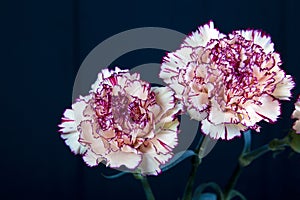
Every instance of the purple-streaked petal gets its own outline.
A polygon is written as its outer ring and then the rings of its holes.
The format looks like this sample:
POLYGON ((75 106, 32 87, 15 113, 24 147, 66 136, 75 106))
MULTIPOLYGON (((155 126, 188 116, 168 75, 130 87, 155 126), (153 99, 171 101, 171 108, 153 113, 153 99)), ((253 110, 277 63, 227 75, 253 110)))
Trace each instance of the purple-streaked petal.
POLYGON ((98 165, 103 159, 101 157, 90 150, 87 150, 85 154, 83 155, 83 159, 88 166, 93 167, 98 165))
POLYGON ((210 22, 204 25, 199 27, 196 31, 191 33, 184 41, 182 45, 182 47, 189 46, 193 47, 206 46, 208 42, 212 39, 218 39, 224 37, 224 35, 220 33, 217 29, 214 28, 214 24, 211 20, 210 22))
POLYGON ((107 166, 109 166, 112 168, 119 168, 122 166, 124 166, 128 168, 129 169, 135 169, 141 162, 141 158, 143 157, 135 152, 125 152, 121 151, 113 152, 112 150, 112 152, 106 155, 105 157, 107 160, 107 166))
POLYGON ((275 90, 274 90, 272 95, 277 98, 281 100, 289 100, 292 94, 291 95, 291 90, 294 86, 295 84, 291 76, 290 75, 286 75, 282 81, 277 84, 275 90))
POLYGON ((193 49, 189 47, 185 47, 178 50, 173 53, 169 53, 163 58, 163 62, 161 66, 161 70, 159 76, 165 83, 171 83, 176 80, 179 73, 179 71, 181 68, 185 68, 190 60, 191 60, 191 54, 193 51, 193 49))
POLYGON ((262 47, 265 53, 269 53, 274 51, 274 45, 271 40, 271 37, 267 35, 261 31, 257 30, 243 30, 239 31, 235 31, 238 33, 242 35, 246 40, 250 40, 254 42, 256 44, 262 47))

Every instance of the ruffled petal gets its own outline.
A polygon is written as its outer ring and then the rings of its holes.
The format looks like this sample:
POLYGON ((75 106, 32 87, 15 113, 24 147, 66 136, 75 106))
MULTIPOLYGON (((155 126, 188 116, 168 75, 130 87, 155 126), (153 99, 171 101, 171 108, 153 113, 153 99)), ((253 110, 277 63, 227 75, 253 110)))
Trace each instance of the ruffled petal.
POLYGON ((162 154, 144 153, 143 156, 142 161, 138 168, 143 175, 157 175, 161 173, 160 165, 164 164, 173 157, 172 156, 171 154, 165 154, 167 155, 162 154))
POLYGON ((291 94, 292 96, 291 91, 295 84, 291 76, 290 75, 286 75, 282 81, 277 84, 275 90, 274 90, 272 95, 277 98, 281 100, 290 100, 291 94))
POLYGON ((79 138, 79 132, 75 131, 77 132, 71 132, 67 134, 61 134, 61 138, 65 140, 66 145, 69 146, 69 147, 74 154, 84 154, 87 149, 87 148, 78 142, 79 138))
POLYGON ((296 132, 296 133, 300 133, 300 120, 298 120, 294 123, 293 128, 296 132))
POLYGON ((193 51, 193 49, 189 47, 184 47, 178 50, 173 53, 169 53, 163 58, 163 62, 161 66, 161 70, 159 76, 164 82, 168 84, 178 80, 179 70, 179 69, 184 68, 186 67, 188 63, 191 59, 191 55, 193 51))
POLYGON ((208 113, 205 111, 199 111, 197 110, 193 107, 190 108, 189 109, 188 107, 187 112, 191 118, 192 119, 199 121, 203 120, 204 119, 208 116, 208 113))
POLYGON ((255 30, 239 30, 241 31, 236 31, 236 33, 241 34, 246 40, 250 40, 254 42, 256 44, 262 47, 265 53, 269 53, 274 51, 274 45, 271 40, 271 37, 265 34, 261 31, 255 30))
MULTIPOLYGON (((158 113, 157 110, 158 112, 157 108, 154 116, 156 122, 157 121, 161 120, 162 116, 167 112, 175 107, 175 103, 174 92, 168 87, 156 87, 152 88, 152 90, 155 94, 157 106, 158 104, 160 108, 158 113)), ((151 106, 150 108, 150 112, 151 110, 151 106)))
POLYGON ((211 20, 210 22, 204 25, 199 27, 199 28, 185 39, 182 45, 182 47, 188 46, 195 47, 202 46, 206 46, 208 42, 212 39, 218 39, 224 37, 224 35, 220 33, 217 29, 214 28, 214 24, 211 20))
POLYGON ((254 122, 255 123, 261 121, 259 120, 264 120, 268 122, 274 123, 277 119, 281 112, 280 111, 280 106, 279 102, 270 96, 268 95, 264 95, 260 97, 259 101, 259 105, 255 104, 252 104, 246 107, 246 109, 252 122, 254 122))
MULTIPOLYGON (((85 153, 86 149, 86 147, 79 143, 79 133, 77 127, 79 125, 80 121, 86 119, 86 116, 84 116, 84 110, 87 106, 87 104, 84 100, 80 99, 77 102, 72 105, 72 109, 68 109, 64 112, 62 120, 62 123, 59 125, 61 134, 61 138, 64 139, 66 144, 70 147, 71 151, 75 154, 81 154, 85 153)), ((90 99, 89 95, 88 96, 83 98, 88 99, 90 99)))
POLYGON ((178 132, 178 127, 179 123, 178 120, 175 120, 175 121, 167 123, 165 123, 163 129, 156 134, 155 137, 148 141, 151 143, 152 143, 157 153, 161 153, 165 154, 171 152, 175 147, 178 143, 178 136, 177 138, 178 132))
POLYGON ((136 97, 143 100, 146 100, 148 96, 148 93, 150 89, 150 85, 138 80, 133 80, 135 81, 128 81, 128 82, 125 88, 124 86, 125 91, 130 95, 134 97, 136 97))
POLYGON ((85 154, 83 155, 83 159, 88 166, 93 167, 98 165, 103 159, 101 157, 90 150, 87 150, 85 154))
POLYGON ((300 133, 300 97, 299 95, 297 102, 295 104, 295 110, 293 112, 291 117, 294 119, 298 119, 297 122, 296 120, 293 126, 293 129, 297 132, 295 133, 300 133))
POLYGON ((97 124, 87 120, 81 122, 79 127, 80 135, 79 142, 85 145, 91 149, 94 153, 100 155, 104 155, 106 151, 106 149, 103 140, 97 132, 96 134, 96 129, 95 127, 97 124))
POLYGON ((202 121, 202 124, 201 129, 203 133, 210 136, 211 138, 216 139, 230 140, 234 138, 234 137, 238 137, 241 136, 241 131, 243 131, 247 128, 246 127, 240 124, 221 124, 215 125, 211 123, 206 119, 202 121))
POLYGON ((111 167, 112 168, 119 168, 122 166, 124 166, 132 170, 136 168, 141 162, 142 156, 138 154, 135 152, 127 152, 121 151, 113 152, 113 151, 111 152, 105 156, 105 157, 107 161, 107 166, 111 167))
MULTIPOLYGON (((115 73, 116 74, 122 73, 126 73, 129 71, 127 70, 121 70, 120 68, 116 67, 115 66, 115 70, 104 69, 99 73, 97 78, 94 84, 92 84, 91 89, 90 93, 91 92, 96 92, 101 86, 105 80, 106 79, 110 77, 115 73)), ((109 81, 105 82, 108 83, 109 83, 109 81)))
POLYGON ((194 108, 200 112, 201 112, 207 108, 209 104, 208 94, 207 93, 203 93, 201 92, 193 95, 189 95, 188 102, 189 102, 191 106, 192 104, 194 108))
POLYGON ((208 120, 212 123, 216 125, 218 124, 225 123, 229 124, 227 123, 236 124, 240 122, 240 121, 236 112, 233 112, 232 109, 228 109, 226 112, 222 111, 220 105, 213 99, 212 98, 211 103, 212 105, 209 113, 208 120))

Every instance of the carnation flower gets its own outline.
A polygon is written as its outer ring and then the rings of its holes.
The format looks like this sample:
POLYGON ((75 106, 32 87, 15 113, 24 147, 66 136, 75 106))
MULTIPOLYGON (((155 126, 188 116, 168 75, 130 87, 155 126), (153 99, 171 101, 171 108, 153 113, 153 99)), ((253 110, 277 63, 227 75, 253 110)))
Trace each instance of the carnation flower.
POLYGON ((290 75, 286 75, 284 71, 279 67, 282 63, 279 54, 274 51, 273 44, 270 37, 257 30, 244 30, 234 31, 230 34, 226 36, 214 28, 213 22, 209 22, 187 37, 182 44, 180 49, 167 55, 164 59, 161 68, 160 76, 176 93, 176 97, 181 100, 186 110, 192 118, 202 122, 202 132, 214 139, 224 139, 228 140, 241 135, 240 132, 250 128, 259 131, 260 127, 256 124, 262 120, 269 122, 275 122, 280 114, 280 104, 278 100, 289 100, 294 83, 290 75))
POLYGON ((297 132, 295 133, 300 133, 300 97, 299 95, 297 102, 295 104, 295 109, 293 113, 292 112, 292 117, 293 119, 297 119, 293 126, 293 129, 297 132))
POLYGON ((180 106, 175 101, 174 92, 168 87, 151 87, 149 83, 141 80, 139 74, 131 74, 126 70, 121 70, 116 67, 115 71, 102 70, 88 95, 80 98, 72 105, 72 109, 66 109, 60 125, 61 136, 72 151, 76 154, 82 154, 83 158, 87 165, 92 166, 96 166, 101 162, 112 168, 126 167, 126 170, 130 170, 144 174, 151 174, 156 175, 161 172, 160 165, 165 164, 173 155, 172 150, 177 144, 177 139, 179 120, 175 117, 180 110, 180 106))

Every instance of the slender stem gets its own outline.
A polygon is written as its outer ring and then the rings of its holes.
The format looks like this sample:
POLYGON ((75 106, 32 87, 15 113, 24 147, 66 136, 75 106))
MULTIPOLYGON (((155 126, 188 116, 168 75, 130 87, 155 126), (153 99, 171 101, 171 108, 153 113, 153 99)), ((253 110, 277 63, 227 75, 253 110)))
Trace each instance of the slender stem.
POLYGON ((152 190, 148 181, 146 177, 143 177, 141 180, 145 193, 147 200, 155 200, 155 198, 153 194, 152 190))
POLYGON ((186 187, 185 186, 185 190, 183 196, 183 200, 191 200, 192 198, 192 193, 195 180, 197 172, 198 167, 201 162, 200 158, 198 156, 194 156, 192 160, 192 168, 190 172, 186 187))
POLYGON ((271 150, 269 147, 269 144, 268 144, 261 146, 254 150, 247 153, 242 154, 239 159, 239 165, 242 165, 240 166, 245 167, 249 165, 254 160, 258 158, 271 150))
POLYGON ((284 147, 288 145, 287 141, 288 143, 287 137, 284 138, 279 140, 280 139, 274 139, 270 142, 252 151, 248 152, 242 153, 239 159, 239 161, 232 175, 229 180, 227 185, 225 186, 224 193, 225 200, 231 199, 230 198, 230 194, 231 192, 234 188, 241 173, 243 168, 251 164, 252 162, 253 161, 266 153, 270 151, 277 151, 284 150, 284 147))
POLYGON ((155 198, 150 185, 148 181, 146 176, 143 176, 139 174, 134 174, 135 178, 139 179, 140 180, 141 180, 146 197, 147 200, 155 200, 155 198))
POLYGON ((239 178, 243 168, 240 164, 237 164, 237 165, 232 175, 229 180, 228 184, 225 186, 224 193, 225 200, 229 199, 231 191, 234 189, 238 179, 239 178))
POLYGON ((198 155, 201 147, 201 145, 204 139, 204 137, 202 136, 199 141, 194 151, 196 155, 192 158, 192 168, 190 172, 189 176, 184 192, 183 196, 183 200, 191 200, 192 198, 193 188, 197 172, 199 166, 201 162, 201 160, 198 155))

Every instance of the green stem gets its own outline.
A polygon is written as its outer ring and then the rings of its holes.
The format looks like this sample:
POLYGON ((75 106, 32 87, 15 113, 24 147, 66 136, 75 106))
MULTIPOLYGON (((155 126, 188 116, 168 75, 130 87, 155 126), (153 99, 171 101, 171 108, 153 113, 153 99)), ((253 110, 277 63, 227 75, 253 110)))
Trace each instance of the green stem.
POLYGON ((192 168, 190 172, 186 187, 185 186, 185 190, 183 196, 183 200, 191 200, 192 198, 192 193, 195 180, 198 168, 198 167, 201 162, 200 158, 198 156, 194 156, 192 160, 192 168))
POLYGON ((224 193, 225 200, 231 199, 229 198, 233 189, 234 189, 238 179, 239 178, 243 168, 240 164, 237 164, 237 165, 232 175, 229 180, 228 184, 225 186, 224 193))
POLYGON ((252 163, 252 161, 258 158, 271 150, 269 147, 269 144, 268 144, 261 146, 254 150, 247 153, 242 154, 239 159, 239 165, 241 165, 241 167, 245 167, 252 163))
POLYGON ((193 189, 194 184, 198 168, 201 162, 201 160, 198 155, 201 147, 201 145, 204 139, 204 137, 202 137, 199 141, 194 151, 196 155, 192 158, 192 168, 190 172, 189 176, 184 192, 182 200, 190 200, 192 199, 193 189))
POLYGON ((224 193, 225 200, 229 200, 231 195, 232 190, 234 189, 238 179, 239 178, 243 168, 249 165, 256 159, 268 152, 273 151, 277 151, 284 150, 284 147, 288 145, 288 137, 286 137, 282 139, 274 139, 269 143, 258 148, 252 151, 242 153, 239 159, 239 161, 232 175, 229 180, 227 185, 225 186, 224 193))
POLYGON ((141 182, 143 186, 146 197, 147 200, 155 200, 155 198, 150 185, 148 181, 146 176, 142 176, 141 174, 134 174, 135 178, 139 179, 141 182))

